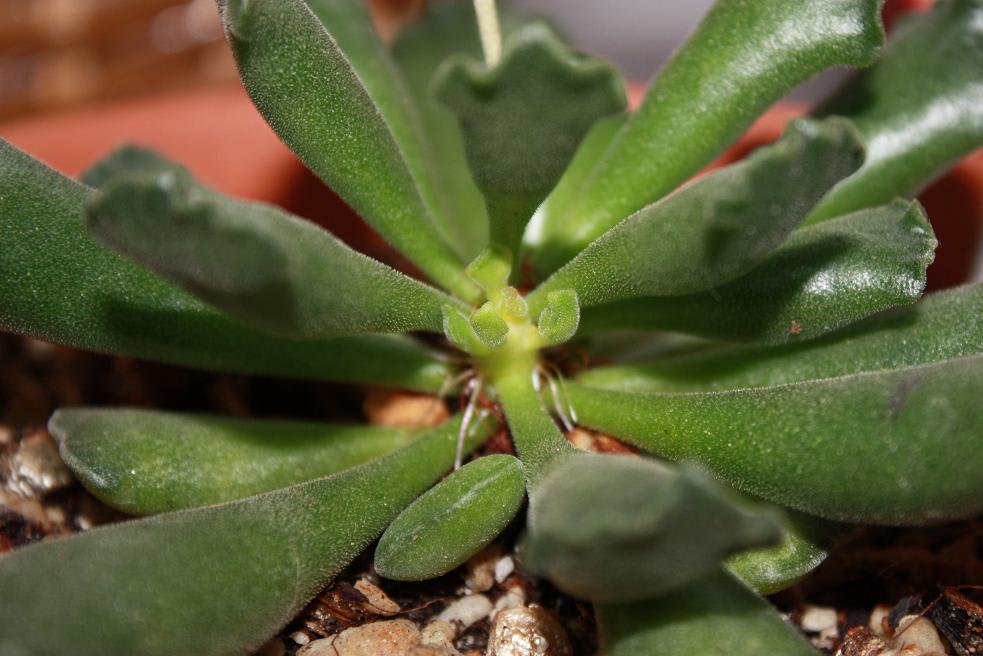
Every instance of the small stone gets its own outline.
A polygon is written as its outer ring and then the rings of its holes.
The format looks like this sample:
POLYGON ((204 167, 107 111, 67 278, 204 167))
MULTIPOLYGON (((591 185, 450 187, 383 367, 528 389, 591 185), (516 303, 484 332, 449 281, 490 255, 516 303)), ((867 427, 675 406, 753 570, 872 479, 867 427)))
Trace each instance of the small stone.
POLYGON ((47 493, 69 486, 73 481, 73 476, 60 458, 57 446, 46 430, 39 430, 22 439, 14 453, 5 464, 3 475, 8 490, 24 498, 41 498, 47 493))
POLYGON ((876 636, 866 627, 861 626, 850 629, 847 633, 842 644, 835 653, 835 656, 884 656, 884 652, 887 648, 887 644, 883 640, 876 636))
POLYGON ((400 606, 388 596, 385 592, 365 578, 361 578, 354 584, 354 588, 363 594, 368 599, 363 605, 368 610, 377 614, 389 616, 394 615, 400 612, 400 606))
POLYGON ((453 602, 438 615, 437 619, 449 623, 457 622, 462 629, 488 616, 493 608, 489 599, 485 595, 475 594, 466 596, 453 602))
POLYGON ((526 601, 526 596, 522 587, 515 587, 508 590, 495 601, 491 616, 494 620, 500 612, 509 609, 524 606, 526 601))
POLYGON ((498 560, 495 565, 494 576, 496 583, 502 583, 515 571, 515 564, 513 558, 507 555, 498 560))
POLYGON ((421 632, 421 640, 424 645, 453 648, 453 642, 456 636, 456 631, 451 623, 437 619, 432 621, 423 628, 421 632))
POLYGON ((449 410, 443 400, 433 396, 381 389, 371 388, 363 404, 363 410, 370 423, 389 427, 413 429, 434 427, 442 423, 450 417, 449 410))
POLYGON ((879 604, 873 609, 868 626, 874 635, 883 638, 887 637, 890 627, 888 618, 891 611, 891 607, 885 604, 879 604))
POLYGON ((496 616, 489 638, 487 656, 572 656, 572 648, 564 630, 557 620, 542 607, 531 605, 504 610, 496 616))
POLYGON ((469 590, 473 592, 485 592, 491 589, 495 583, 495 566, 501 554, 501 546, 497 543, 492 543, 473 556, 465 565, 464 581, 469 590))
POLYGON ((283 656, 286 652, 286 648, 283 642, 277 638, 273 638, 262 646, 256 653, 255 656, 283 656))
POLYGON ((302 631, 296 631, 289 636, 292 641, 296 644, 302 646, 309 644, 311 641, 311 637, 306 632, 302 631))
POLYGON ((821 649, 831 649, 839 637, 837 622, 837 614, 835 609, 808 605, 803 610, 800 620, 800 625, 804 632, 818 634, 811 641, 814 646, 821 649))
POLYGON ((575 427, 565 435, 568 441, 574 446, 582 450, 601 453, 632 454, 636 454, 637 450, 610 436, 585 429, 581 427, 575 427))
POLYGON ((926 617, 911 615, 902 618, 890 646, 907 656, 945 656, 946 650, 934 625, 926 617))
POLYGON ((398 619, 371 623, 347 629, 336 635, 320 640, 312 641, 297 652, 297 656, 406 656, 414 648, 421 645, 421 633, 413 622, 403 619, 398 619))

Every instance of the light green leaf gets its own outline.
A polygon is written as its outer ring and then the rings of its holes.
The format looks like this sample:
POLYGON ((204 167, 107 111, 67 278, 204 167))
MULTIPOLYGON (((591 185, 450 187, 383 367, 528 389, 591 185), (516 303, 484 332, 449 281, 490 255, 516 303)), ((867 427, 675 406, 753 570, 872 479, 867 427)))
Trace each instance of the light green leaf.
POLYGON ((537 23, 518 28, 506 41, 501 62, 493 69, 472 59, 457 59, 442 68, 437 86, 438 98, 456 114, 460 123, 469 164, 476 183, 487 201, 491 244, 516 254, 526 225, 536 208, 559 179, 583 138, 598 119, 623 110, 625 105, 624 85, 615 71, 608 64, 572 52, 545 24, 537 23))
POLYGON ((772 606, 730 575, 721 572, 671 595, 654 600, 622 605, 599 605, 595 607, 602 652, 606 656, 692 656, 696 654, 738 656, 819 656, 798 632, 781 618, 772 606))
POLYGON ((919 203, 898 200, 886 206, 863 210, 831 222, 799 230, 751 272, 733 282, 706 292, 687 296, 629 299, 588 309, 583 314, 581 334, 591 334, 603 330, 634 329, 665 330, 721 339, 781 344, 814 338, 890 307, 914 303, 924 290, 926 267, 932 262, 937 241, 919 203))
POLYGON ((90 492, 109 505, 132 514, 153 514, 234 500, 333 474, 376 458, 407 444, 411 438, 408 433, 375 426, 231 418, 127 409, 62 409, 53 414, 48 428, 59 442, 62 458, 90 492))
POLYGON ((573 337, 579 327, 580 313, 579 299, 575 291, 568 289, 549 292, 546 296, 545 306, 539 317, 538 324, 538 329, 546 344, 551 345, 559 344, 567 341, 573 337))
MULTIPOLYGON (((72 654, 76 656, 187 656, 228 656, 253 652, 288 621, 336 574, 376 538, 397 513, 433 482, 453 461, 459 420, 452 421, 391 455, 343 473, 226 504, 166 514, 92 530, 73 537, 30 546, 0 558, 0 654, 72 654)), ((468 449, 487 436, 487 425, 477 427, 468 440, 468 449)))
POLYGON ((881 0, 755 0, 718 0, 687 43, 676 53, 652 84, 641 107, 615 137, 577 193, 564 204, 548 203, 531 262, 542 278, 560 267, 596 238, 634 212, 667 194, 726 149, 760 113, 799 83, 834 65, 864 66, 872 63, 884 38, 879 16, 881 0))
POLYGON ((695 460, 738 489, 782 505, 834 520, 883 524, 921 524, 970 516, 983 510, 983 451, 979 447, 983 422, 983 368, 983 354, 935 363, 779 386, 708 393, 660 394, 633 394, 592 389, 573 384, 566 386, 569 398, 582 424, 614 435, 671 460, 695 460))
POLYGON ((431 168, 431 175, 435 178, 433 215, 444 235, 466 261, 473 259, 488 241, 488 221, 483 197, 475 185, 465 158, 463 141, 454 115, 437 101, 433 92, 432 83, 439 66, 450 56, 462 54, 478 57, 481 51, 474 9, 470 3, 453 0, 428 2, 423 15, 399 34, 392 48, 392 55, 406 82, 407 89, 414 102, 429 144, 430 157, 440 165, 431 168))
POLYGON ((441 329, 440 307, 453 299, 354 250, 314 224, 264 204, 244 202, 216 193, 196 183, 184 167, 173 166, 157 172, 142 171, 111 177, 87 203, 87 228, 96 240, 245 323, 280 334, 308 339, 340 336, 369 332, 398 332, 441 329))
POLYGON ((699 292, 729 282, 762 262, 789 235, 831 186, 857 169, 863 160, 863 147, 855 130, 847 121, 832 119, 821 123, 805 120, 793 122, 779 142, 761 149, 743 161, 707 175, 661 201, 646 207, 608 231, 531 293, 529 302, 535 314, 550 291, 574 288, 584 307, 640 296, 677 296, 699 292))
POLYGON ((479 458, 451 474, 415 501, 398 516, 384 533, 375 551, 374 563, 376 571, 383 577, 405 581, 425 580, 445 574, 460 565, 487 545, 505 529, 519 510, 526 493, 521 463, 512 456, 499 454, 479 458))
POLYGON ((835 536, 843 530, 841 525, 786 509, 783 513, 783 541, 775 546, 756 549, 740 553, 727 559, 726 568, 761 595, 772 594, 790 587, 815 569, 827 558, 829 545, 835 536))
POLYGON ((634 392, 665 392, 712 391, 785 384, 879 370, 907 367, 983 353, 983 283, 930 294, 914 305, 879 315, 819 339, 780 347, 754 346, 728 346, 660 358, 654 361, 593 369, 582 373, 578 380, 587 386, 634 392))
POLYGON ((736 500, 694 467, 675 469, 651 460, 631 456, 585 455, 562 460, 537 486, 535 503, 531 505, 528 520, 528 533, 523 553, 524 563, 568 594, 605 603, 637 601, 668 593, 716 571, 723 558, 743 549, 775 544, 782 536, 774 516, 735 506, 736 500))
POLYGON ((312 0, 312 5, 331 25, 324 25, 303 0, 221 0, 221 15, 245 85, 260 112, 289 147, 386 239, 438 283, 470 301, 478 294, 463 274, 461 260, 440 237, 413 176, 424 166, 418 132, 405 97, 391 77, 392 67, 378 44, 366 32, 370 25, 335 18, 365 11, 352 2, 335 0, 312 0))
POLYGON ((885 202, 895 196, 914 194, 962 156, 983 145, 983 3, 979 0, 945 0, 936 3, 932 11, 908 17, 893 35, 881 58, 871 69, 860 74, 830 101, 819 109, 820 115, 839 114, 853 118, 869 145, 868 158, 859 172, 837 186, 810 215, 806 222, 817 222, 885 202))
POLYGON ((450 372, 447 364, 415 342, 400 336, 371 335, 325 340, 291 340, 252 330, 218 313, 154 275, 96 244, 86 233, 83 223, 83 206, 91 190, 68 179, 0 140, 0 281, 0 329, 79 348, 213 370, 319 380, 372 382, 427 391, 437 391, 450 372))

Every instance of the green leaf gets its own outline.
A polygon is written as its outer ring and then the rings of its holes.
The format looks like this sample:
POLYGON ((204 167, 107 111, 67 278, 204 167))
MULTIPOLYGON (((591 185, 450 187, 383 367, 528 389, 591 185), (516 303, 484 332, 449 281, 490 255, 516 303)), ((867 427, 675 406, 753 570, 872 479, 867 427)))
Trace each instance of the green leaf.
POLYGON ((879 315, 819 339, 780 347, 754 346, 729 346, 665 357, 655 361, 588 370, 579 376, 579 381, 587 386, 634 392, 667 392, 712 391, 785 384, 879 370, 907 367, 983 353, 983 283, 930 294, 917 304, 879 315))
POLYGON ((302 0, 221 0, 222 17, 243 81, 257 107, 287 145, 386 239, 438 283, 470 301, 478 294, 462 272, 462 263, 438 233, 413 176, 423 165, 407 101, 393 83, 391 63, 378 59, 385 54, 366 31, 370 26, 339 17, 363 11, 352 2, 333 0, 312 0, 311 7, 331 25, 324 24, 302 0))
POLYGON ((695 654, 738 656, 759 656, 770 654, 785 656, 819 656, 797 631, 780 617, 773 607, 731 576, 722 572, 671 595, 654 600, 622 605, 599 605, 595 607, 599 630, 602 653, 608 656, 638 656, 642 655, 675 656, 691 656, 695 654))
POLYGON ((762 262, 789 235, 831 186, 857 169, 863 160, 863 147, 855 130, 847 121, 831 119, 823 123, 799 120, 791 124, 781 141, 761 149, 743 161, 707 175, 661 201, 643 209, 605 233, 529 295, 534 314, 551 290, 575 289, 584 307, 638 296, 677 296, 699 292, 729 282, 762 262))
POLYGON ((374 563, 376 571, 384 578, 406 581, 426 580, 445 574, 460 565, 487 545, 505 529, 521 507, 525 492, 522 465, 512 456, 499 454, 479 458, 451 474, 415 501, 398 516, 384 533, 375 551, 374 563))
POLYGON ((913 15, 899 26, 878 62, 870 69, 860 74, 832 99, 819 109, 819 113, 845 115, 853 119, 865 137, 869 147, 867 160, 859 172, 837 186, 811 214, 807 222, 817 222, 885 202, 895 196, 914 194, 962 156, 983 145, 983 3, 978 0, 948 0, 937 2, 929 13, 913 15))
POLYGON ((568 396, 582 424, 614 435, 671 460, 695 460, 738 489, 794 509, 835 520, 879 524, 920 524, 970 516, 983 510, 983 451, 979 448, 983 415, 979 400, 983 395, 983 354, 935 363, 779 386, 708 393, 660 394, 633 394, 567 385, 568 396))
POLYGON ((74 347, 218 371, 279 376, 306 379, 377 383, 436 392, 449 374, 449 366, 435 354, 411 340, 397 336, 371 335, 325 340, 291 340, 252 330, 218 313, 154 275, 96 244, 83 229, 83 208, 90 191, 0 140, 0 280, 0 329, 74 347))
POLYGON ((632 456, 586 455, 566 459, 550 471, 536 489, 536 501, 530 508, 523 562, 532 570, 551 579, 556 586, 571 595, 604 603, 629 602, 666 594, 715 571, 723 558, 743 549, 774 544, 782 536, 774 516, 737 507, 733 498, 696 468, 684 467, 677 471, 661 463, 632 456))
MULTIPOLYGON (((391 455, 346 472, 234 502, 173 513, 95 529, 76 536, 30 546, 0 558, 0 649, 1 653, 63 654, 102 656, 149 654, 157 656, 222 656, 251 653, 292 618, 335 575, 374 540, 405 505, 426 489, 453 461, 459 420, 454 420, 391 455)), ((487 426, 477 426, 467 441, 468 449, 487 436, 487 426)))
POLYGON ((264 204, 244 202, 216 193, 196 183, 184 167, 173 166, 160 172, 143 171, 111 177, 87 203, 87 228, 96 240, 245 323, 280 334, 309 339, 373 332, 441 331, 441 306, 453 299, 354 250, 314 224, 264 204))
POLYGON ((834 65, 864 66, 872 63, 884 38, 879 18, 881 0, 775 0, 720 0, 712 7, 688 42, 671 58, 651 86, 642 105, 612 141, 576 195, 570 195, 568 203, 547 203, 531 264, 543 278, 561 266, 600 235, 631 214, 670 192, 725 150, 759 114, 802 81, 834 65))
POLYGON ((102 159, 93 164, 82 174, 81 183, 97 190, 119 176, 139 172, 157 175, 169 172, 186 171, 184 167, 165 158, 154 151, 132 144, 124 144, 102 159))
POLYGON ((242 498, 335 473, 363 463, 403 446, 411 439, 407 433, 381 427, 303 422, 229 418, 127 409, 61 409, 52 416, 48 428, 59 442, 62 458, 90 492, 109 505, 132 514, 150 514, 203 506, 242 498))
POLYGON ((538 330, 548 346, 565 342, 572 338, 579 328, 580 312, 579 300, 576 292, 568 289, 549 292, 546 297, 545 307, 541 313, 538 322, 538 330))
POLYGON ((440 164, 429 171, 437 180, 433 214, 444 235, 466 261, 473 259, 488 241, 488 220, 483 197, 474 182, 466 161, 462 137, 454 115, 437 101, 432 91, 432 83, 439 66, 452 55, 464 54, 476 57, 482 54, 473 5, 455 0, 427 3, 424 15, 399 34, 392 48, 392 56, 401 72, 419 115, 422 127, 428 138, 431 159, 440 164))
POLYGON ((937 241, 919 203, 897 200, 889 205, 858 212, 827 223, 796 231, 785 243, 748 274, 728 284, 703 293, 679 297, 653 297, 625 300, 590 308, 583 313, 581 334, 590 334, 605 330, 632 329, 666 330, 720 339, 780 344, 811 339, 888 308, 915 302, 924 290, 926 267, 932 262, 937 241))
POLYGON ((761 595, 772 594, 790 587, 819 566, 828 556, 827 550, 835 535, 842 531, 843 526, 785 509, 783 513, 783 536, 781 544, 743 552, 729 558, 726 563, 727 568, 761 595))
POLYGON ((468 161, 476 183, 486 198, 490 224, 490 243, 516 253, 525 227, 536 208, 559 179, 583 138, 598 119, 623 110, 625 105, 624 86, 617 74, 608 64, 572 52, 545 24, 537 23, 520 27, 506 40, 502 60, 493 70, 473 59, 459 58, 442 68, 437 86, 438 98, 456 114, 461 126, 468 161))

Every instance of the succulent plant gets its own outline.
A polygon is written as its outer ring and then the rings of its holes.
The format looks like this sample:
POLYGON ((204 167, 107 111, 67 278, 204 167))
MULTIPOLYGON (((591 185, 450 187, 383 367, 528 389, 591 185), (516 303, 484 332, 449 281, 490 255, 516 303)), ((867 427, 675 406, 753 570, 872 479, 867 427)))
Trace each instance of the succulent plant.
POLYGON ((73 347, 217 371, 388 386, 464 398, 459 415, 423 435, 369 426, 240 419, 129 409, 62 409, 49 422, 64 459, 87 488, 106 503, 141 518, 24 548, 0 560, 0 651, 4 654, 248 654, 286 624, 330 579, 379 538, 374 565, 381 576, 416 581, 449 572, 493 540, 527 504, 522 566, 596 605, 604 654, 809 654, 810 648, 759 595, 782 589, 815 568, 843 523, 924 524, 983 511, 983 287, 974 284, 921 297, 937 240, 913 193, 983 142, 983 1, 948 0, 906 21, 885 46, 879 0, 719 0, 651 84, 639 109, 627 112, 623 82, 611 66, 570 49, 547 23, 496 12, 494 3, 436 3, 392 45, 379 41, 363 3, 353 0, 223 0, 219 9, 245 85, 261 114, 298 156, 415 267, 408 275, 357 252, 322 229, 270 206, 228 198, 197 183, 186 169, 138 147, 122 148, 73 182, 4 142, 0 152, 0 327, 73 347), (867 67, 810 117, 791 122, 781 140, 688 183, 787 90, 828 67, 867 67), (578 425, 633 444, 643 455, 603 455, 574 448, 563 434, 578 425), (518 454, 463 458, 499 428, 507 428, 518 454))

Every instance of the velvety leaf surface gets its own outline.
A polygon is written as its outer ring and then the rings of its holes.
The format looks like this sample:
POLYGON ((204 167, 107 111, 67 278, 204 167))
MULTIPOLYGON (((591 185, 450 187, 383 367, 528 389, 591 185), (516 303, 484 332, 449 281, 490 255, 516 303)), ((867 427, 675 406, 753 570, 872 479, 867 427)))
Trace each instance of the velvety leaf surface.
MULTIPOLYGON (((338 193, 387 240, 442 286, 470 299, 477 294, 462 273, 461 261, 440 237, 410 169, 422 165, 412 151, 408 154, 400 149, 413 141, 408 117, 398 110, 409 111, 388 75, 390 65, 378 60, 377 44, 364 41, 366 27, 344 21, 326 27, 303 0, 221 0, 223 22, 246 87, 260 112, 284 141, 320 177, 338 193), (353 47, 351 54, 343 51, 346 44, 353 47)), ((316 0, 321 15, 330 19, 334 13, 359 12, 354 3, 335 0, 316 0)))
POLYGON ((879 315, 820 339, 777 347, 751 346, 729 346, 664 357, 657 360, 588 370, 577 378, 583 385, 635 392, 666 392, 711 391, 785 384, 879 370, 901 368, 983 353, 983 285, 977 284, 930 294, 917 304, 879 315))
POLYGON ((70 346, 212 370, 319 380, 370 382, 430 391, 439 389, 449 370, 447 364, 412 340, 395 336, 371 335, 325 340, 291 340, 255 331, 220 314, 156 276, 96 244, 83 229, 83 208, 90 191, 0 140, 0 280, 0 329, 70 346))
POLYGON ((526 224, 539 204, 559 179, 586 133, 598 119, 623 110, 626 102, 623 84, 614 69, 605 63, 573 52, 543 23, 535 23, 518 28, 506 41, 501 61, 493 70, 473 59, 458 59, 441 70, 437 96, 456 114, 460 123, 470 169, 487 202, 490 225, 490 243, 516 253, 526 224))
POLYGON ((550 291, 575 289, 584 307, 638 296, 675 296, 695 293, 726 283, 753 268, 785 240, 815 204, 835 183, 857 170, 863 159, 863 147, 850 122, 832 119, 825 122, 795 121, 779 142, 760 149, 744 161, 709 174, 659 202, 642 209, 601 236, 532 293, 528 299, 534 315, 550 291))
MULTIPOLYGON (((167 514, 95 529, 74 537, 42 543, 21 549, 0 560, 0 653, 65 654, 101 656, 143 654, 150 656, 227 656, 250 653, 288 622, 324 584, 370 543, 395 516, 453 463, 458 421, 451 421, 390 456, 339 474, 230 503, 167 514)), ((468 441, 469 449, 488 433, 479 429, 468 441)))
POLYGON ((665 66, 651 86, 642 105, 612 141, 577 194, 564 204, 548 203, 531 263, 542 277, 551 273, 619 221, 668 193, 726 149, 761 112, 801 82, 824 69, 836 65, 862 66, 872 63, 883 40, 879 0, 757 0, 721 0, 714 5, 690 39, 665 66))
POLYGON ((727 569, 760 594, 764 595, 776 593, 793 585, 820 565, 828 555, 827 549, 836 534, 843 530, 841 525, 825 521, 821 519, 786 509, 782 514, 783 539, 779 545, 745 551, 733 556, 726 561, 727 569))
POLYGON ((931 364, 772 387, 709 393, 665 394, 636 394, 592 389, 571 383, 566 389, 581 424, 618 436, 670 460, 697 461, 736 488, 771 501, 826 518, 863 523, 918 524, 970 516, 983 510, 983 451, 979 449, 983 412, 979 400, 983 395, 983 356, 976 355, 931 364))
POLYGON ((526 565, 571 595, 606 603, 637 601, 665 594, 714 572, 723 558, 742 549, 776 544, 781 534, 773 515, 737 507, 733 498, 696 468, 684 467, 678 471, 666 465, 637 456, 585 455, 566 459, 551 470, 536 489, 536 503, 531 506, 523 558, 526 565))
POLYGON ((819 109, 819 113, 848 115, 863 133, 869 147, 867 160, 859 172, 837 186, 810 216, 807 222, 816 222, 882 203, 893 197, 915 193, 960 157, 983 145, 983 3, 979 0, 944 0, 936 3, 932 11, 907 17, 892 37, 882 56, 874 66, 859 75, 829 102, 819 109))
POLYGON ((656 297, 629 299, 584 310, 581 334, 592 334, 603 330, 634 329, 666 330, 719 339, 780 344, 814 338, 887 308, 916 302, 924 289, 926 267, 932 262, 937 242, 920 204, 899 200, 888 205, 858 212, 839 219, 798 231, 746 276, 707 292, 674 298, 656 297))
POLYGON ((268 205, 240 201, 212 191, 196 183, 187 170, 176 165, 162 172, 141 172, 111 177, 87 203, 87 229, 98 242, 119 252, 244 323, 291 337, 322 338, 370 332, 441 331, 441 306, 452 298, 356 251, 317 226, 268 205))
POLYGON ((443 234, 467 262, 476 257, 488 240, 487 214, 484 199, 474 183, 467 162, 460 130, 454 115, 436 99, 432 86, 437 69, 448 58, 454 55, 481 56, 481 49, 473 4, 453 0, 439 0, 427 4, 423 15, 399 34, 392 48, 392 56, 406 83, 407 90, 413 100, 429 145, 430 157, 440 165, 432 167, 431 174, 436 179, 433 214, 443 234))
POLYGON ((373 459, 407 444, 412 437, 407 433, 377 426, 231 418, 127 409, 61 409, 52 416, 48 428, 59 442, 62 458, 89 491, 109 505, 131 514, 151 514, 202 506, 238 499, 333 474, 373 459))
POLYGON ((696 654, 739 656, 761 656, 768 654, 787 656, 818 656, 817 652, 801 637, 795 629, 781 618, 772 606, 730 575, 720 572, 669 596, 633 604, 595 606, 599 627, 602 653, 606 656, 638 656, 642 655, 689 656, 696 654))
POLYGON ((416 500, 399 515, 384 533, 375 551, 374 563, 376 571, 383 577, 405 581, 424 580, 440 576, 459 566, 483 548, 502 532, 519 510, 525 495, 525 486, 521 462, 511 456, 500 454, 479 458, 457 470, 416 500))

